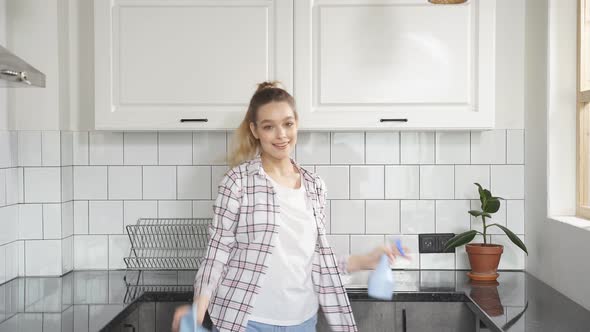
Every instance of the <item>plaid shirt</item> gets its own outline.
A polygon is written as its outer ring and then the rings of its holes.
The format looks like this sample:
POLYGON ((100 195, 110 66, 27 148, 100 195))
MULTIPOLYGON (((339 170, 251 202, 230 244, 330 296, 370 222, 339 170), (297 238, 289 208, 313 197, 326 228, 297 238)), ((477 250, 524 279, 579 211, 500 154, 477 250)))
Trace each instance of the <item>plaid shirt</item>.
MULTIPOLYGON (((272 253, 273 244, 280 227, 276 222, 279 213, 274 190, 264 171, 259 157, 236 166, 227 172, 218 187, 218 195, 214 205, 214 217, 209 231, 210 237, 207 254, 195 278, 195 298, 200 295, 210 296, 208 310, 213 324, 221 331, 245 331, 250 314, 265 277, 272 253)), ((342 283, 339 272, 346 273, 347 256, 337 260, 327 240, 325 226, 326 191, 324 182, 316 175, 300 167, 295 161, 290 160, 302 175, 302 183, 305 187, 307 196, 311 200, 318 234, 312 268, 312 279, 321 309, 332 331, 357 331, 356 325, 348 297, 342 283)))

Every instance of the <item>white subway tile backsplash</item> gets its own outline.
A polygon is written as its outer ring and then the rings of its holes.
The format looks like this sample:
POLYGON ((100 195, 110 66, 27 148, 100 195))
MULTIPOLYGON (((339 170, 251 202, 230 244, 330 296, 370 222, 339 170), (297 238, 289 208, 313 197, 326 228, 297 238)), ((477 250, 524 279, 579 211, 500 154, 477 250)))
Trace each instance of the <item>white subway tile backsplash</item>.
POLYGON ((107 166, 75 166, 73 169, 74 197, 75 200, 103 199, 107 199, 107 166))
POLYGON ((506 144, 507 152, 507 164, 524 164, 524 130, 507 130, 506 144))
POLYGON ((207 200, 203 201, 193 201, 192 206, 193 215, 191 216, 194 218, 213 218, 213 207, 214 201, 212 200, 207 200))
POLYGON ((470 216, 468 212, 471 208, 469 200, 438 200, 436 203, 436 233, 461 233, 471 229, 470 216))
POLYGON ((176 166, 143 166, 143 199, 176 199, 176 194, 177 190, 176 183, 176 166))
MULTIPOLYGON (((525 267, 525 262, 526 254, 518 247, 505 235, 491 235, 492 243, 497 244, 503 245, 504 247, 501 259, 498 268, 500 270, 514 269, 523 270, 525 267)), ((521 241, 526 244, 525 236, 521 235, 518 235, 521 241)))
POLYGON ((25 190, 24 185, 24 168, 20 168, 20 166, 17 171, 18 175, 18 203, 24 203, 24 194, 25 190))
POLYGON ((142 199, 142 166, 108 166, 108 200, 131 199, 142 199))
POLYGON ((365 234, 365 210, 364 201, 360 200, 332 200, 331 203, 332 210, 331 221, 331 232, 334 234, 365 234))
POLYGON ((74 226, 74 234, 88 234, 89 230, 89 201, 74 201, 73 204, 74 226))
POLYGON ((436 132, 436 164, 470 164, 470 132, 436 132))
MULTIPOLYGON (((8 280, 6 269, 7 267, 6 260, 6 251, 7 245, 3 246, 0 246, 0 286, 8 280)), ((0 319, 4 320, 3 319, 3 315, 6 313, 5 303, 1 303, 3 304, 0 304, 0 319)), ((2 299, 2 301, 6 300, 4 296, 3 291, 0 291, 0 296, 2 299)))
POLYGON ((5 248, 6 259, 5 270, 6 280, 10 280, 18 277, 19 273, 19 267, 24 265, 24 261, 19 260, 19 246, 23 246, 23 241, 16 241, 6 245, 5 248))
POLYGON ((178 166, 177 169, 178 195, 178 199, 211 199, 211 186, 212 182, 211 175, 211 166, 178 166))
POLYGON ((41 136, 41 131, 18 131, 18 166, 42 166, 41 136))
POLYGON ((61 204, 43 204, 42 211, 43 209, 43 239, 61 239, 62 235, 62 225, 61 204))
MULTIPOLYGON (((506 227, 506 201, 501 199, 500 209, 495 213, 491 214, 493 218, 486 218, 486 225, 495 224, 499 224, 506 227)), ((470 216, 471 222, 471 228, 479 231, 483 231, 483 223, 481 217, 476 217, 470 216)), ((487 234, 505 234, 499 227, 493 226, 487 229, 487 234)), ((476 210, 481 211, 481 202, 478 200, 471 200, 471 210, 476 210)))
POLYGON ((43 219, 42 204, 21 204, 17 205, 19 213, 19 239, 36 239, 38 240, 43 239, 43 219))
POLYGON ((159 165, 191 165, 193 157, 192 156, 193 137, 192 132, 159 132, 158 149, 159 153, 158 160, 159 165))
POLYGON ((297 161, 301 164, 330 164, 330 152, 331 148, 330 143, 331 139, 330 132, 299 132, 298 135, 296 149, 297 161))
POLYGON ((128 257, 130 254, 130 243, 128 235, 109 235, 108 238, 109 243, 108 254, 108 269, 125 269, 126 267, 123 257, 128 257))
POLYGON ((402 165, 398 166, 385 166, 385 199, 419 199, 419 188, 420 175, 419 166, 409 166, 402 165))
POLYGON ((158 165, 158 136, 157 132, 125 132, 123 138, 123 161, 125 165, 158 165))
POLYGON ((25 191, 25 202, 29 203, 46 202, 61 202, 61 171, 59 167, 28 167, 24 169, 25 191))
POLYGON ((123 165, 123 133, 119 132, 94 131, 89 133, 89 161, 90 165, 123 165))
POLYGON ((73 139, 72 146, 73 144, 72 153, 72 161, 73 165, 89 165, 89 132, 72 132, 72 141, 73 139))
POLYGON ((455 254, 451 253, 430 253, 428 254, 420 254, 420 269, 443 270, 455 270, 455 254))
POLYGON ((483 187, 489 189, 490 187, 490 165, 455 165, 455 199, 479 199, 478 187, 473 183, 478 183, 483 187))
POLYGON ((351 199, 384 199, 384 166, 350 166, 350 195, 351 199))
POLYGON ((498 196, 507 199, 524 199, 524 165, 493 165, 491 168, 491 189, 490 189, 494 196, 498 196))
POLYGON ((60 161, 61 162, 60 166, 73 166, 73 132, 69 131, 60 131, 60 150, 61 154, 60 161))
POLYGON ((400 160, 400 132, 366 132, 366 164, 399 164, 400 160))
POLYGON ((350 253, 350 235, 337 235, 331 234, 333 235, 327 235, 327 239, 334 252, 336 256, 340 256, 349 255, 350 253))
POLYGON ((211 198, 214 199, 217 197, 219 184, 228 170, 228 166, 211 166, 211 198))
POLYGON ((6 197, 5 201, 6 205, 11 205, 19 203, 19 168, 7 168, 5 173, 6 181, 6 197))
POLYGON ((396 234, 400 233, 400 201, 396 200, 366 200, 366 234, 396 234))
POLYGON ((327 199, 325 211, 325 217, 326 215, 324 222, 327 234, 331 233, 331 201, 327 199))
POLYGON ((331 164, 364 164, 364 133, 360 132, 333 132, 331 142, 331 164))
POLYGON ((2 227, 2 232, 0 232, 0 245, 2 245, 14 241, 18 239, 19 231, 19 205, 10 205, 12 206, 0 207, 0 227, 2 227))
POLYGON ((385 239, 384 235, 350 235, 350 253, 353 255, 363 255, 369 253, 373 250, 378 246, 383 246, 385 243, 385 239))
POLYGON ((124 226, 137 224, 138 219, 143 218, 158 218, 158 201, 124 201, 124 226))
POLYGON ((123 201, 89 201, 89 234, 95 234, 99 235, 104 234, 123 234, 123 201))
POLYGON ((454 166, 434 166, 429 165, 425 166, 420 166, 420 199, 450 199, 454 198, 454 166))
POLYGON ((65 167, 61 167, 61 202, 65 202, 73 200, 74 196, 73 175, 73 166, 67 166, 65 167))
POLYGON ((185 201, 178 200, 174 201, 158 201, 158 218, 192 218, 192 202, 188 200, 185 201))
POLYGON ((24 166, 20 164, 19 165, 19 160, 18 153, 19 149, 18 145, 18 131, 10 131, 8 136, 9 140, 8 144, 9 144, 8 148, 7 149, 9 152, 8 158, 9 156, 10 167, 24 166))
POLYGON ((7 205, 6 202, 6 173, 7 173, 6 169, 0 169, 0 206, 4 206, 7 205))
POLYGON ((61 275, 61 240, 27 240, 25 243, 25 272, 27 276, 40 276, 61 275))
POLYGON ((61 237, 68 237, 74 234, 74 201, 69 201, 61 204, 61 224, 62 232, 61 237))
POLYGON ((402 200, 400 205, 401 217, 401 230, 402 234, 408 234, 431 233, 435 231, 435 200, 402 200))
MULTIPOLYGON (((62 239, 62 274, 68 273, 73 270, 74 264, 73 259, 74 255, 73 250, 74 242, 74 238, 72 235, 62 239)), ((70 281, 74 277, 65 279, 70 281)))
POLYGON ((74 235, 74 270, 100 269, 108 269, 108 235, 74 235))
MULTIPOLYGON (((0 168, 4 168, 11 167, 11 149, 12 149, 10 137, 11 132, 3 130, 0 130, 0 168)), ((18 149, 17 143, 15 146, 18 149)))
POLYGON ((479 131, 471 132, 471 164, 504 164, 506 161, 506 130, 492 130, 488 131, 479 131))
POLYGON ((42 131, 42 140, 41 144, 42 148, 42 166, 61 166, 61 146, 60 131, 42 131))
POLYGON ((227 163, 227 145, 226 134, 224 131, 214 132, 199 131, 193 133, 193 165, 223 165, 227 163))
POLYGON ((507 227, 516 234, 525 235, 525 223, 524 204, 524 200, 507 200, 501 202, 506 205, 507 223, 507 227))
POLYGON ((316 166, 316 172, 322 179, 325 183, 326 187, 327 197, 329 199, 349 199, 349 166, 316 166))
POLYGON ((435 137, 433 132, 401 132, 401 164, 433 164, 435 160, 435 149, 434 145, 435 137))

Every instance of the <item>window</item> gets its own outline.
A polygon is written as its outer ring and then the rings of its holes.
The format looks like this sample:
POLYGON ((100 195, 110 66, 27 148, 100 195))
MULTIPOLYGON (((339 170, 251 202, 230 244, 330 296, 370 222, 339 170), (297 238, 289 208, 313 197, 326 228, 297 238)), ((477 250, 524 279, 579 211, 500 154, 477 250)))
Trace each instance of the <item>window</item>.
POLYGON ((578 37, 577 92, 577 212, 576 214, 581 217, 590 219, 590 112, 590 0, 579 0, 578 5, 578 37))

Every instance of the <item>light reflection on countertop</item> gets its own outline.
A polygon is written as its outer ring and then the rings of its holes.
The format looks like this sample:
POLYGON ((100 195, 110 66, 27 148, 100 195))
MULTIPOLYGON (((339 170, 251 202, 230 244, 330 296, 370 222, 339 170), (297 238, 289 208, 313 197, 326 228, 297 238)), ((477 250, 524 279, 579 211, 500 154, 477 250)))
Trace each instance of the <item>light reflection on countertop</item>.
MULTIPOLYGON (((128 306, 134 300, 146 292, 156 291, 162 293, 179 291, 186 295, 191 293, 195 271, 147 271, 140 273, 136 271, 73 271, 61 277, 36 277, 18 278, 0 286, 0 332, 31 331, 55 332, 82 331, 98 331, 128 306)), ((476 304, 476 309, 486 313, 486 317, 502 331, 547 331, 562 330, 565 323, 574 330, 586 331, 590 329, 590 316, 589 312, 527 273, 520 271, 501 272, 497 284, 475 285, 469 282, 464 271, 444 270, 394 270, 395 290, 394 301, 403 301, 411 296, 441 294, 464 294, 476 304)), ((352 299, 354 293, 363 294, 370 271, 362 271, 342 277, 352 299)), ((443 302, 445 297, 437 297, 443 302)))

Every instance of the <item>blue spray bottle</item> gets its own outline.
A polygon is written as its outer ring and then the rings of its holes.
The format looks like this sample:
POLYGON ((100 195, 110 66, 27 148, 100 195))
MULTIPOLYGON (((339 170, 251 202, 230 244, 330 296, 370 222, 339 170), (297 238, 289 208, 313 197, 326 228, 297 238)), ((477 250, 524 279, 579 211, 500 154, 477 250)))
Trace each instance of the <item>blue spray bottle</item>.
POLYGON ((197 317, 197 304, 193 303, 190 311, 181 318, 179 332, 209 332, 211 331, 198 324, 197 317))
MULTIPOLYGON (((387 301, 392 299, 394 287, 394 282, 392 273, 389 264, 389 260, 387 255, 383 254, 380 259, 380 261, 376 269, 370 274, 368 282, 368 294, 370 297, 387 301)), ((395 242, 398 250, 402 256, 405 256, 400 240, 398 238, 395 242)))

